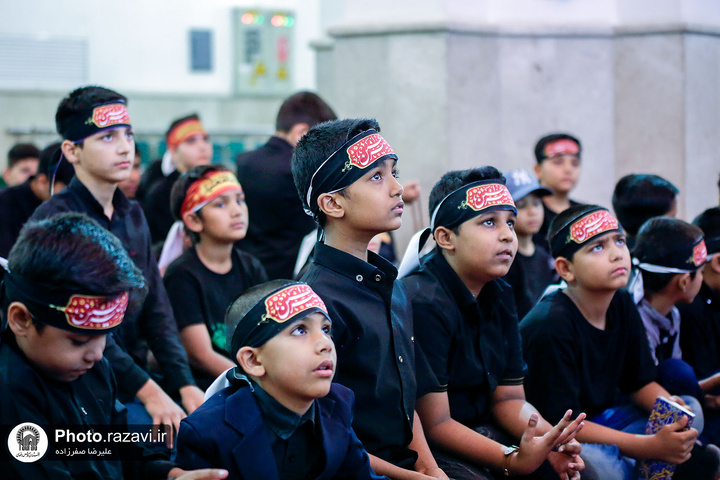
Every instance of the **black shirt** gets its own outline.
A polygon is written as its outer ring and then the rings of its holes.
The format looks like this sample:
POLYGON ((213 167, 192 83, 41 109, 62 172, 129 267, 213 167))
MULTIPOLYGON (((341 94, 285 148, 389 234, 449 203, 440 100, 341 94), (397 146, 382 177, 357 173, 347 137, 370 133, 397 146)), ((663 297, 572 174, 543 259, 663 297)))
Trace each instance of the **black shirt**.
POLYGON ((76 176, 68 187, 41 205, 32 216, 32 220, 48 218, 58 213, 72 211, 86 214, 119 238, 132 260, 143 273, 148 289, 147 297, 141 302, 141 293, 133 290, 123 322, 119 328, 108 337, 105 353, 119 382, 121 402, 131 400, 150 376, 146 373, 148 345, 163 370, 165 384, 170 393, 176 393, 181 386, 194 385, 185 350, 180 342, 176 322, 155 260, 151 253, 150 234, 141 208, 135 201, 129 201, 117 188, 112 201, 114 210, 110 221, 105 215, 102 207, 76 176))
POLYGON ((507 274, 503 279, 512 287, 517 309, 518 318, 522 319, 537 302, 541 297, 547 286, 553 283, 557 280, 554 268, 554 260, 542 247, 536 246, 534 255, 526 256, 518 252, 507 274))
POLYGON ((720 371, 720 296, 703 282, 700 291, 691 304, 677 306, 680 312, 680 341, 683 359, 692 366, 699 379, 705 379, 720 371))
MULTIPOLYGON (((233 249, 232 254, 232 268, 228 273, 218 274, 208 269, 198 257, 195 246, 187 250, 169 266, 163 279, 179 330, 191 325, 202 324, 206 325, 214 350, 231 359, 226 342, 226 334, 224 317, 226 311, 233 301, 249 288, 267 281, 267 276, 260 262, 249 254, 233 249)), ((207 388, 215 379, 215 375, 211 378, 202 371, 191 369, 201 388, 207 388)))
POLYGON ((420 270, 413 271, 401 281, 406 287, 412 303, 416 335, 442 389, 447 390, 452 419, 472 428, 490 421, 489 401, 498 385, 522 385, 526 369, 522 356, 517 316, 511 289, 504 281, 497 279, 486 284, 476 299, 437 249, 422 259, 420 270))
POLYGON ((521 330, 525 359, 529 368, 525 383, 525 391, 528 399, 548 421, 554 423, 560 420, 567 409, 572 409, 575 415, 581 412, 587 413, 589 419, 614 405, 617 392, 633 393, 656 379, 656 368, 650 353, 646 333, 639 314, 629 294, 621 290, 616 292, 607 311, 605 330, 599 330, 588 322, 573 302, 563 291, 559 290, 543 298, 529 313, 521 323, 521 330))
POLYGON ((0 190, 0 257, 7 258, 12 247, 17 239, 22 228, 25 223, 30 217, 34 211, 42 202, 34 193, 30 185, 30 179, 22 184, 0 190))
POLYGON ((258 258, 265 268, 270 279, 292 278, 295 264, 302 239, 316 228, 314 220, 305 214, 293 180, 290 165, 293 149, 289 143, 279 137, 271 137, 268 142, 257 150, 240 154, 237 158, 238 178, 244 191, 249 212, 250 220, 246 237, 238 243, 240 247, 258 258))
POLYGON ((410 303, 400 282, 395 282, 397 271, 388 261, 372 252, 368 252, 368 263, 342 251, 318 242, 312 262, 302 279, 324 300, 333 323, 333 338, 337 351, 338 367, 334 380, 352 390, 357 398, 353 428, 368 452, 401 467, 412 469, 418 456, 407 447, 412 439, 412 428, 416 395, 426 393, 431 390, 422 384, 418 387, 415 376, 416 356, 410 303))
POLYGON ((173 171, 170 175, 158 179, 150 186, 147 192, 142 205, 146 216, 151 235, 152 243, 161 242, 165 240, 170 229, 175 221, 171 209, 170 203, 172 186, 181 174, 177 171, 173 171))
MULTIPOLYGON (((52 435, 51 426, 62 428, 74 425, 84 425, 88 430, 91 426, 114 425, 119 432, 126 423, 125 408, 117 404, 117 391, 114 377, 106 359, 95 364, 88 372, 71 382, 60 382, 49 378, 35 369, 18 347, 11 331, 3 333, 0 351, 0 425, 13 426, 25 422, 32 422, 42 427, 48 435, 52 435)), ((123 465, 118 461, 105 458, 67 461, 48 459, 52 455, 49 450, 43 459, 34 463, 22 463, 15 460, 3 462, 3 478, 26 478, 35 480, 80 479, 94 480, 123 479, 123 465)), ((167 474, 174 466, 172 462, 146 457, 146 461, 140 460, 124 463, 126 478, 150 478, 167 478, 167 474)), ((130 452, 124 449, 119 460, 130 460, 130 452)), ((141 448, 131 444, 122 447, 129 449, 141 448)), ((54 441, 50 439, 49 448, 53 447, 54 441)))

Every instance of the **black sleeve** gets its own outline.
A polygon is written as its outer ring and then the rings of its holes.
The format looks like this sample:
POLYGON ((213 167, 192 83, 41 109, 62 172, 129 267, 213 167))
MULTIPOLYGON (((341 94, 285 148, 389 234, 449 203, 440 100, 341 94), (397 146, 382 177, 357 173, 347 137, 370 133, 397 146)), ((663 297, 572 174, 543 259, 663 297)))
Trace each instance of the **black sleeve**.
POLYGON ((166 290, 163 284, 157 264, 151 252, 151 246, 148 232, 144 230, 147 239, 144 243, 147 249, 146 254, 149 264, 144 270, 148 287, 148 294, 143 305, 139 320, 143 336, 147 340, 149 347, 162 367, 168 387, 171 393, 177 392, 182 386, 195 385, 189 366, 187 354, 179 339, 179 333, 166 290))
POLYGON ((176 268, 168 271, 163 279, 171 306, 177 323, 178 330, 181 330, 190 325, 206 324, 206 312, 204 311, 201 292, 202 290, 197 278, 190 272, 183 268, 176 268))
POLYGON ((145 384, 150 377, 146 371, 136 364, 132 357, 129 354, 118 342, 118 338, 112 333, 107 337, 104 355, 110 363, 116 378, 122 379, 122 391, 134 394, 145 384))
MULTIPOLYGON (((452 347, 452 335, 441 312, 437 311, 435 305, 417 302, 413 302, 412 308, 415 334, 420 347, 421 356, 416 357, 416 362, 421 357, 425 358, 435 377, 436 386, 432 391, 446 391, 450 376, 448 365, 449 352, 452 347)), ((422 383, 418 380, 418 395, 420 392, 422 383)))
POLYGON ((623 310, 622 322, 627 329, 626 359, 623 364, 619 387, 624 393, 631 393, 640 389, 657 378, 657 368, 651 354, 646 331, 636 306, 626 292, 622 292, 624 297, 622 306, 623 310))

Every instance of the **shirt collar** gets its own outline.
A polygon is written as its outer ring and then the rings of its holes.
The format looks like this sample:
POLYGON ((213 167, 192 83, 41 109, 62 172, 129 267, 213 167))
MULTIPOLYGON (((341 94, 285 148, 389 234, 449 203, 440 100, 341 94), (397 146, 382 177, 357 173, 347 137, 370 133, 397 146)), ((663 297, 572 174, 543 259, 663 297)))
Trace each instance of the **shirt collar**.
POLYGON ((258 383, 252 381, 253 390, 253 394, 263 415, 263 420, 266 426, 281 439, 286 440, 292 436, 299 426, 309 422, 314 426, 315 424, 315 402, 313 402, 309 410, 302 416, 290 410, 281 404, 269 394, 262 389, 258 383))
POLYGON ((314 263, 330 269, 341 275, 368 286, 383 286, 383 288, 388 284, 392 285, 397 276, 397 270, 391 263, 381 256, 368 250, 368 261, 366 262, 338 249, 325 245, 324 243, 318 242, 315 246, 315 251, 313 259, 314 263))
POLYGON ((458 305, 467 306, 474 304, 477 300, 470 291, 447 261, 439 248, 436 247, 430 254, 423 258, 422 264, 431 270, 439 279, 443 283, 458 305))
POLYGON ((647 315, 650 320, 660 328, 672 334, 678 329, 679 323, 679 311, 674 305, 668 317, 661 315, 644 297, 638 304, 638 309, 643 313, 647 315))
MULTIPOLYGON (((75 176, 71 181, 67 188, 67 189, 80 197, 84 204, 88 206, 88 210, 93 210, 100 215, 104 215, 104 211, 101 205, 83 183, 75 176)), ((130 205, 129 201, 118 187, 116 188, 112 200, 114 211, 119 215, 123 215, 128 212, 130 205)))

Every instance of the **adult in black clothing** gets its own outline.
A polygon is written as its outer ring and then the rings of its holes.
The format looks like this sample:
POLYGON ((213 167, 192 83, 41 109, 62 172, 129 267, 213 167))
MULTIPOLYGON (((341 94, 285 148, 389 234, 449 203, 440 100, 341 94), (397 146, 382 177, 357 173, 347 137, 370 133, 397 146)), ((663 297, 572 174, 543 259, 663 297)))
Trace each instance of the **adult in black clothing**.
POLYGON ((74 175, 73 167, 60 154, 60 142, 47 146, 40 154, 40 161, 37 173, 22 184, 0 190, 0 219, 2 227, 0 231, 0 257, 7 257, 23 226, 40 204, 50 198, 51 194, 50 183, 54 180, 52 192, 57 193, 67 186, 74 175))
POLYGON ((210 164, 212 157, 212 146, 207 133, 204 129, 197 114, 192 114, 173 121, 166 135, 166 141, 175 169, 172 173, 162 177, 150 186, 144 198, 143 206, 148 222, 153 243, 164 241, 174 221, 170 206, 171 189, 174 183, 181 174, 193 167, 210 164))
POLYGON ((170 394, 177 394, 186 410, 192 411, 203 402, 203 393, 195 386, 185 351, 180 342, 176 324, 156 263, 151 253, 150 235, 144 215, 139 205, 126 199, 116 185, 129 176, 134 156, 134 142, 125 97, 113 91, 100 87, 82 87, 72 92, 60 102, 56 116, 57 129, 64 139, 61 147, 64 155, 75 168, 76 176, 64 190, 51 198, 37 209, 31 218, 35 220, 51 217, 59 213, 70 211, 85 213, 119 238, 135 264, 142 271, 149 292, 145 298, 138 292, 132 292, 122 328, 109 337, 105 353, 119 381, 120 400, 127 404, 137 398, 155 423, 172 424, 177 428, 185 413, 146 372, 148 346, 158 361, 164 375, 163 382, 170 394))
POLYGON ((319 96, 311 92, 302 91, 294 94, 286 99, 280 107, 276 121, 276 131, 266 144, 256 150, 240 154, 237 158, 238 179, 243 187, 251 219, 246 237, 238 245, 244 250, 258 258, 265 268, 270 279, 291 278, 302 239, 316 227, 311 217, 305 215, 292 178, 290 163, 295 145, 310 127, 322 122, 336 119, 335 113, 319 96))

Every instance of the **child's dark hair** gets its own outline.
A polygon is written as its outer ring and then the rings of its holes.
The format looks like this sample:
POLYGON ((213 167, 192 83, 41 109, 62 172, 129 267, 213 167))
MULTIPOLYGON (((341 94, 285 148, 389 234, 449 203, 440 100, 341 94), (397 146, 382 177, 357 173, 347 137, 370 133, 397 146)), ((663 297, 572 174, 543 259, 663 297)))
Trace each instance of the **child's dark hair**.
MULTIPOLYGON (((55 116, 56 126, 58 133, 62 133, 63 127, 68 119, 87 110, 94 105, 117 101, 128 102, 126 97, 112 90, 98 86, 86 86, 74 90, 61 100, 55 116)), ((75 144, 82 148, 84 142, 80 141, 75 144)))
POLYGON ((302 91, 294 94, 285 99, 279 109, 276 119, 276 131, 280 132, 287 133, 297 124, 304 123, 311 127, 320 123, 337 119, 336 114, 326 102, 319 96, 312 92, 306 91, 302 91))
MULTIPOLYGON (((592 204, 579 204, 577 205, 573 205, 567 209, 561 212, 554 218, 551 221, 548 228, 548 233, 546 238, 548 243, 552 246, 552 240, 562 228, 563 228, 574 218, 592 210, 597 208, 601 208, 600 206, 592 204)), ((573 261, 574 253, 568 257, 562 256, 568 260, 573 261)))
MULTIPOLYGON (((260 300, 274 291, 294 282, 293 280, 281 279, 275 279, 252 287, 247 290, 234 301, 227 310, 225 315, 226 337, 228 348, 232 343, 233 336, 238 324, 242 319, 260 300)), ((237 352, 230 352, 233 359, 237 352)))
POLYGON ((703 231, 706 239, 720 238, 720 205, 706 210, 696 217, 692 223, 703 231))
MULTIPOLYGON (((666 217, 655 217, 644 223, 640 229, 637 236, 635 246, 632 252, 633 256, 642 262, 652 263, 649 258, 659 258, 670 254, 680 246, 694 243, 703 234, 702 230, 698 227, 678 219, 666 217)), ((677 273, 656 273, 641 270, 645 294, 654 294, 663 290, 677 273)), ((697 271, 691 273, 691 279, 695 276, 697 271)))
POLYGON ((23 143, 14 145, 9 151, 8 154, 8 167, 12 167, 16 164, 21 160, 29 158, 39 158, 40 151, 35 145, 26 143, 23 143))
MULTIPOLYGON (((86 215, 72 212, 59 214, 51 218, 27 223, 23 228, 8 257, 8 268, 12 273, 23 277, 26 281, 52 285, 56 284, 79 289, 86 293, 106 297, 113 297, 132 289, 144 291, 145 284, 143 275, 130 258, 119 239, 86 215)), ((2 312, 6 311, 5 304, 2 312)))
MULTIPOLYGON (((295 185, 303 205, 307 207, 306 195, 313 175, 319 166, 350 139, 359 134, 368 130, 373 129, 380 133, 379 123, 374 119, 342 119, 321 123, 310 129, 300 140, 295 148, 291 162, 291 169, 295 185)), ((317 220, 320 227, 324 227, 326 218, 323 213, 319 211, 317 220)))
POLYGON ((167 141, 170 134, 178 125, 186 121, 191 120, 200 120, 198 113, 193 113, 174 120, 169 127, 165 134, 165 140, 167 141))
MULTIPOLYGON (((170 198, 171 211, 175 219, 182 221, 181 214, 181 209, 189 188, 196 181, 202 178, 210 172, 221 171, 229 171, 228 168, 222 165, 205 165, 192 168, 181 175, 174 183, 172 187, 170 198)), ((199 233, 191 231, 185 226, 184 230, 194 245, 200 242, 200 238, 199 233)), ((196 214, 202 220, 202 213, 200 209, 196 214)))
POLYGON ((554 133, 543 137, 537 141, 534 152, 538 164, 542 163, 546 158, 544 155, 544 150, 546 145, 550 143, 555 142, 559 140, 570 140, 576 143, 578 147, 578 157, 581 157, 582 147, 580 141, 572 135, 565 133, 554 133))
MULTIPOLYGON (((484 166, 482 167, 464 170, 456 170, 445 173, 432 189, 429 196, 429 216, 432 218, 433 213, 442 200, 449 194, 465 185, 475 182, 485 180, 495 180, 499 183, 505 184, 506 180, 502 173, 493 166, 484 166)), ((451 230, 456 234, 459 232, 460 224, 451 230)))
POLYGON ((649 174, 630 174, 621 178, 615 187, 612 199, 613 208, 622 227, 630 236, 635 236, 642 225, 651 218, 666 215, 672 208, 679 190, 669 181, 657 175, 649 174))
POLYGON ((75 175, 74 169, 70 163, 64 157, 61 157, 61 142, 54 142, 43 149, 40 153, 40 159, 37 174, 41 174, 46 176, 49 182, 53 182, 53 175, 56 182, 61 182, 67 186, 75 175))

